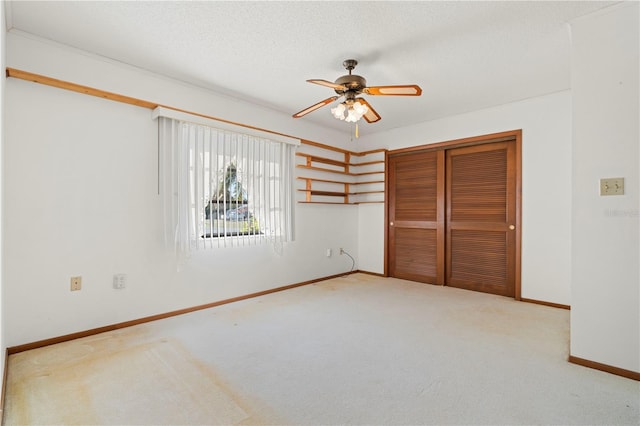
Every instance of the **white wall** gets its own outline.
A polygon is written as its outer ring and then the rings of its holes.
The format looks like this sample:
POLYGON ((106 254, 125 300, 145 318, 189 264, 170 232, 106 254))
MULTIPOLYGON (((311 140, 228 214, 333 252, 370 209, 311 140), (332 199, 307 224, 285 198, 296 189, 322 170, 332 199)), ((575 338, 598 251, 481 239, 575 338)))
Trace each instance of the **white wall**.
POLYGON ((384 274, 384 204, 360 204, 358 208, 358 251, 359 259, 358 264, 360 270, 375 273, 384 274))
MULTIPOLYGON (((111 324, 349 271, 351 259, 334 254, 343 246, 357 259, 357 208, 353 206, 300 204, 296 206, 297 239, 278 253, 270 246, 253 246, 214 250, 194 254, 190 262, 178 273, 174 256, 163 245, 160 201, 157 191, 157 126, 146 109, 10 78, 6 82, 6 133, 3 177, 4 251, 3 280, 5 295, 6 345, 12 346, 111 324), (126 272, 129 284, 125 290, 112 290, 112 275, 126 272), (70 293, 69 277, 77 275, 83 277, 83 290, 70 293), (326 258, 326 248, 333 248, 334 256, 326 258)), ((256 119, 249 124, 328 143, 337 135, 279 113, 225 98, 193 87, 33 39, 8 34, 7 66, 245 123, 248 116, 256 119)))
MULTIPOLYGON (((371 149, 382 148, 395 149, 517 129, 523 129, 522 144, 522 297, 532 299, 570 305, 571 255, 571 97, 569 90, 558 93, 424 123, 362 138, 362 143, 371 149)), ((365 259, 365 254, 382 263, 384 246, 378 242, 384 238, 384 206, 370 206, 367 215, 377 221, 368 225, 368 232, 359 232, 360 266, 368 265, 370 259, 365 259)))
MULTIPOLYGON (((4 376, 5 352, 6 347, 5 340, 4 301, 3 267, 2 263, 3 245, 2 241, 3 219, 2 213, 3 209, 2 196, 4 183, 2 166, 3 162, 4 136, 5 86, 5 78, 0 79, 0 377, 4 376)), ((0 61, 1 69, 4 70, 6 61, 6 30, 5 9, 4 4, 0 4, 0 61)), ((0 416, 3 414, 0 411, 0 416)))
POLYGON ((640 344, 639 201, 639 116, 639 4, 632 2, 581 18, 572 23, 572 84, 574 100, 573 117, 573 239, 572 262, 573 266, 571 326, 571 355, 578 357, 629 370, 640 372, 640 344), (599 196, 599 179, 609 177, 625 177, 625 194, 621 196, 599 196))

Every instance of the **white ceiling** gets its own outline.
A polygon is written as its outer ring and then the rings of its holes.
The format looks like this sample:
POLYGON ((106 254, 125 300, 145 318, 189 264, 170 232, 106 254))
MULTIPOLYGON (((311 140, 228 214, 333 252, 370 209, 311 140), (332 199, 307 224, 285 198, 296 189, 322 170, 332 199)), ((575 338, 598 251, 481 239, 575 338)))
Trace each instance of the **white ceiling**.
MULTIPOLYGON (((360 134, 368 134, 568 89, 570 82, 570 36, 567 21, 610 5, 616 2, 568 1, 520 2, 453 1, 380 2, 340 1, 245 2, 241 1, 173 2, 66 1, 56 2, 6 1, 7 30, 28 33, 291 114, 333 95, 332 89, 304 82, 311 78, 333 80, 346 73, 342 66, 343 59, 354 58, 360 62, 354 73, 366 77, 368 85, 419 84, 424 91, 421 97, 372 97, 366 98, 383 118, 377 123, 360 125, 360 134)), ((332 118, 328 106, 299 119, 350 132, 349 125, 332 118)))

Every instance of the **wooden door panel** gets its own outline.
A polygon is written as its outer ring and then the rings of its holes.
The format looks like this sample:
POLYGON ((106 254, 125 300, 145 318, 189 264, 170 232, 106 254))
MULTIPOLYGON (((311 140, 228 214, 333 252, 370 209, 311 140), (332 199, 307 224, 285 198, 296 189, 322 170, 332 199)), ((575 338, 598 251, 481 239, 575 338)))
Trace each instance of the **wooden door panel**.
POLYGON ((444 153, 431 151, 396 156, 388 158, 388 183, 389 213, 388 242, 389 274, 395 277, 435 284, 444 284, 444 153))
POLYGON ((508 276, 506 268, 507 260, 507 243, 504 232, 474 230, 476 231, 452 230, 450 239, 451 253, 451 272, 448 285, 456 287, 467 288, 497 294, 503 294, 508 286, 508 276))
POLYGON ((447 242, 446 253, 447 270, 446 285, 508 296, 515 296, 515 225, 516 221, 515 196, 515 142, 502 142, 470 147, 452 149, 447 152, 447 242))
POLYGON ((396 235, 394 276, 398 278, 428 282, 435 282, 437 279, 437 229, 395 228, 396 235))
POLYGON ((418 155, 414 158, 404 157, 394 162, 395 166, 394 184, 395 207, 394 222, 403 221, 421 222, 426 221, 435 221, 437 217, 437 165, 435 155, 418 155))
POLYGON ((507 149, 497 149, 492 151, 484 151, 453 155, 451 157, 451 182, 449 196, 451 200, 450 213, 450 220, 457 222, 493 222, 502 223, 506 220, 507 200, 507 149))

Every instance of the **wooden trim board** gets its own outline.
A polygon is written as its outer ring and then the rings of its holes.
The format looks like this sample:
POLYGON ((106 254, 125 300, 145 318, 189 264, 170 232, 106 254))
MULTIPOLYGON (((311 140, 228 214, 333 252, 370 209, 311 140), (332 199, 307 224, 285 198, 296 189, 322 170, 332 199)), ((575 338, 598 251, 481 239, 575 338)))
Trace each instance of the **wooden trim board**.
POLYGON ((262 296, 311 284, 338 277, 349 275, 359 271, 352 271, 325 277, 319 278, 266 290, 196 306, 177 310, 132 320, 69 334, 15 346, 7 348, 8 355, 14 354, 76 339, 125 328, 145 323, 168 318, 201 310, 262 296))
POLYGON ((530 303, 538 304, 557 308, 569 310, 571 309, 570 305, 559 304, 557 303, 538 300, 535 299, 521 298, 520 301, 530 303))
POLYGON ((8 368, 9 350, 7 347, 5 350, 4 368, 2 380, 2 385, 0 397, 0 425, 4 424, 4 409, 5 403, 6 389, 8 373, 8 368))
POLYGON ((387 276, 383 273, 369 272, 371 271, 356 270, 358 271, 354 271, 354 273, 356 272, 358 273, 370 275, 380 277, 386 278, 387 276))
POLYGON ((464 147, 487 143, 488 141, 493 142, 500 142, 514 140, 516 137, 521 139, 522 129, 518 129, 516 130, 512 130, 494 133, 463 138, 416 146, 413 146, 389 151, 390 156, 405 153, 410 153, 416 151, 421 151, 447 149, 454 147, 464 147))
POLYGON ((602 371, 634 380, 640 381, 640 372, 637 372, 620 368, 577 357, 569 354, 568 362, 590 368, 596 369, 602 371))
POLYGON ((102 98, 114 101, 150 109, 161 107, 205 118, 250 129, 261 131, 276 135, 299 139, 298 137, 266 129, 224 119, 157 103, 102 90, 90 87, 41 75, 7 67, 6 70, 6 76, 24 80, 53 87, 102 98))

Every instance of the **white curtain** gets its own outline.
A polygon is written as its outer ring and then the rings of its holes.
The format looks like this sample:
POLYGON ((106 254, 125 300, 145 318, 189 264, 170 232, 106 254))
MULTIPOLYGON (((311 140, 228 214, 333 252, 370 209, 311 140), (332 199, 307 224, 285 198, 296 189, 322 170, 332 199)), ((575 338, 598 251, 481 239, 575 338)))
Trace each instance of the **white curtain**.
POLYGON ((154 117, 159 119, 159 146, 160 190, 163 200, 165 240, 182 259, 188 257, 192 250, 266 243, 271 243, 278 252, 282 251, 283 244, 294 239, 295 186, 294 182, 295 144, 273 140, 260 134, 254 135, 231 130, 213 127, 202 123, 202 118, 193 119, 163 109, 154 111, 154 117), (179 115, 171 118, 165 115, 179 115))

